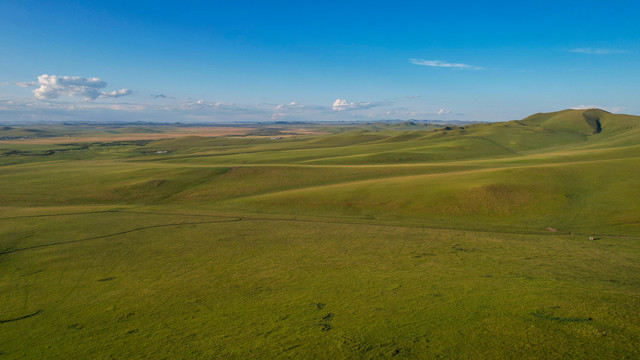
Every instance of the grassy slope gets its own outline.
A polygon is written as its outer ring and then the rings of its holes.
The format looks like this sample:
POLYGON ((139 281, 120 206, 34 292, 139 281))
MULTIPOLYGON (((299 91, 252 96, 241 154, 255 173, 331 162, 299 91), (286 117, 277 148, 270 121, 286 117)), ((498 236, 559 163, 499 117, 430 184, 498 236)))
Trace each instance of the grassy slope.
POLYGON ((591 126, 583 119, 584 126, 575 119, 584 116, 584 111, 568 110, 560 113, 536 115, 520 122, 478 125, 450 131, 418 131, 410 133, 388 133, 348 132, 306 141, 292 141, 281 144, 259 144, 228 154, 226 149, 215 155, 185 159, 178 155, 179 161, 196 164, 216 163, 233 165, 286 162, 289 166, 244 166, 175 196, 173 200, 195 203, 206 200, 205 208, 269 213, 335 215, 393 221, 410 221, 429 226, 491 230, 540 232, 551 226, 565 233, 604 233, 626 235, 640 235, 636 219, 639 215, 635 201, 640 193, 637 174, 639 150, 637 142, 631 142, 633 134, 638 133, 637 118, 601 113, 602 132, 590 135, 583 133, 591 126), (417 159, 431 159, 430 163, 416 163, 417 159), (560 119, 568 115, 567 124, 561 124, 560 119), (545 115, 548 121, 539 122, 545 115), (353 137, 353 145, 346 142, 353 137))
POLYGON ((0 177, 0 253, 0 283, 0 358, 246 358, 251 357, 400 358, 619 358, 640 356, 636 346, 640 338, 636 305, 640 296, 639 241, 602 235, 638 236, 639 151, 637 117, 596 112, 602 130, 594 135, 582 111, 536 115, 519 122, 475 125, 449 130, 371 128, 328 135, 279 139, 249 138, 191 138, 132 144, 76 146, 44 157, 41 152, 65 147, 21 146, 22 156, 5 156, 0 177), (597 242, 564 233, 597 235, 597 242), (559 234, 546 232, 547 225, 559 229, 559 234))

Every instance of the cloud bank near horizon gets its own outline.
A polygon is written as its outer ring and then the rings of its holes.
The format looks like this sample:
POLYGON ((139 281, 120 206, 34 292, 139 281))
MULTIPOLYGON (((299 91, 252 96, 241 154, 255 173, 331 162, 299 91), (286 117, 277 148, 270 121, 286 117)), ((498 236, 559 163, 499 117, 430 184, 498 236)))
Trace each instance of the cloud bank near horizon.
POLYGON ((36 99, 43 100, 47 100, 56 99, 62 96, 75 97, 81 97, 86 101, 92 101, 101 98, 118 98, 132 94, 131 89, 121 89, 108 92, 100 90, 107 86, 107 82, 95 77, 87 78, 76 76, 64 76, 43 74, 37 77, 37 82, 17 82, 16 85, 23 87, 38 87, 32 91, 36 99))
MULTIPOLYGON (((222 122, 226 123, 239 122, 283 121, 367 121, 389 119, 449 119, 452 115, 450 110, 432 105, 423 105, 417 108, 407 108, 404 103, 391 100, 368 102, 353 102, 340 98, 328 104, 303 104, 293 101, 276 104, 265 103, 253 104, 245 104, 195 99, 156 98, 147 102, 104 102, 63 100, 51 101, 46 98, 36 100, 0 100, 0 116, 5 122, 72 121, 143 121, 166 122, 222 122)), ((120 94, 116 91, 107 94, 114 97, 120 94)), ((88 84, 77 79, 77 84, 88 84)))

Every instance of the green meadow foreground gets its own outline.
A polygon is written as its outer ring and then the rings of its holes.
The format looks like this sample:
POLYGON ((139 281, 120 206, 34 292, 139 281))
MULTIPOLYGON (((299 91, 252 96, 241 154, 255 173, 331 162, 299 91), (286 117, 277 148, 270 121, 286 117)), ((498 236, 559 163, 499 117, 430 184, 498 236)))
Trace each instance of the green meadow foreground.
MULTIPOLYGON (((210 137, 191 136, 160 140, 82 141, 104 135, 162 132, 162 128, 83 129, 69 136, 69 141, 0 141, 0 359, 82 358, 87 359, 289 358, 350 359, 372 358, 535 359, 547 358, 640 359, 640 117, 610 114, 599 110, 568 110, 505 123, 436 127, 410 123, 333 127, 316 125, 310 130, 258 126, 233 135, 210 137)), ((35 133, 34 129, 0 127, 0 138, 12 139, 35 133)), ((70 130, 53 125, 39 130, 52 139, 70 130)))

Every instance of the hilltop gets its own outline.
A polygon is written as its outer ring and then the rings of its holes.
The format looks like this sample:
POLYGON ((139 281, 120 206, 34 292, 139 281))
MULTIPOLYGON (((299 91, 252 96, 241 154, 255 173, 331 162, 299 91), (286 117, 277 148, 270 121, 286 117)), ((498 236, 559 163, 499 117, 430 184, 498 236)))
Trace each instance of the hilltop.
POLYGON ((540 113, 532 115, 518 122, 530 126, 536 126, 551 130, 575 132, 586 134, 598 134, 603 133, 609 135, 618 132, 637 128, 640 123, 640 117, 631 115, 615 114, 599 109, 576 110, 570 109, 561 111, 549 113, 540 113))

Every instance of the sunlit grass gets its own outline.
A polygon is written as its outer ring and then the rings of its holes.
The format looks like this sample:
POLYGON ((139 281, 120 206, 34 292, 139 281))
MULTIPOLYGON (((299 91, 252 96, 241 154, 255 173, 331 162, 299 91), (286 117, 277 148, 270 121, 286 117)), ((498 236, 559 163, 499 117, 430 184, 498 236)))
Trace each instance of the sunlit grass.
POLYGON ((525 121, 445 129, 368 125, 328 135, 300 136, 273 140, 267 137, 183 138, 142 143, 1 145, 0 189, 0 358, 328 358, 527 358, 638 358, 639 318, 637 308, 640 291, 640 207, 640 154, 635 135, 637 118, 601 114, 602 133, 593 135, 575 112, 568 112, 566 123, 556 115, 538 115, 525 121))

